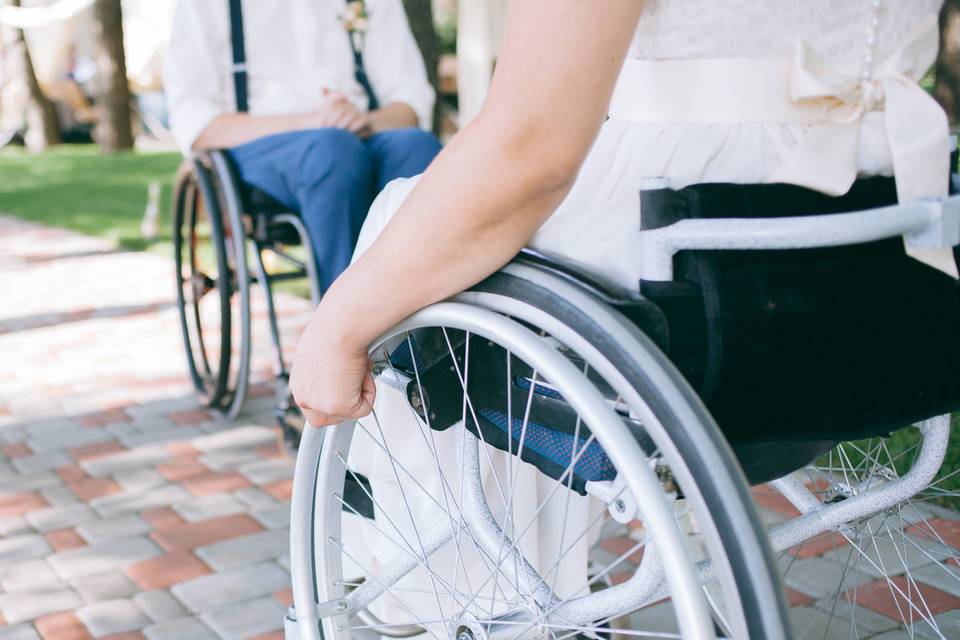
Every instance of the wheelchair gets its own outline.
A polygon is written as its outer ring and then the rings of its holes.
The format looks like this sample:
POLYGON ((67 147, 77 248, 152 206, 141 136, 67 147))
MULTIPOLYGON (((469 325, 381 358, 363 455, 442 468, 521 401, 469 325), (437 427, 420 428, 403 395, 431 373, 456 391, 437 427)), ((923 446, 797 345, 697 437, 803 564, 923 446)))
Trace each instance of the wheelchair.
POLYGON ((379 399, 370 417, 304 433, 298 454, 291 507, 291 564, 294 606, 286 618, 287 639, 407 638, 416 636, 465 640, 606 638, 867 638, 900 627, 908 637, 956 638, 943 616, 944 602, 960 593, 959 521, 941 505, 957 496, 940 470, 947 452, 953 411, 960 409, 960 289, 954 279, 906 255, 904 245, 947 248, 960 243, 960 196, 897 205, 894 181, 883 177, 859 179, 847 195, 835 198, 788 185, 703 184, 672 190, 664 179, 649 180, 641 192, 643 226, 636 241, 644 264, 638 290, 621 292, 573 265, 529 250, 473 289, 413 314, 370 346, 379 399), (759 515, 754 500, 777 499, 791 515, 759 515), (626 532, 627 545, 593 546, 611 532, 626 532))
POLYGON ((291 212, 264 193, 241 183, 226 151, 202 152, 184 162, 178 172, 173 195, 173 231, 178 311, 190 379, 206 406, 231 420, 238 416, 248 392, 251 364, 252 284, 262 285, 272 347, 272 365, 274 372, 274 415, 281 429, 285 449, 295 451, 303 421, 288 392, 288 372, 273 295, 277 283, 306 279, 314 307, 320 300, 319 282, 306 228, 296 212, 291 212))

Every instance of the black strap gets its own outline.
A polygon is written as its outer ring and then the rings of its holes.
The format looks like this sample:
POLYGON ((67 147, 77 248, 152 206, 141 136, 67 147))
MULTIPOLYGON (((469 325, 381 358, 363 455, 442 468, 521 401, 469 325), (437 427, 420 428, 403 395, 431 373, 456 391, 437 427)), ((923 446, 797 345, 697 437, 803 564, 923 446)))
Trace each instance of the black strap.
POLYGON ((245 46, 241 0, 229 0, 232 56, 233 62, 233 75, 235 94, 236 109, 239 113, 248 111, 248 95, 245 46))
POLYGON ((348 39, 350 43, 353 54, 355 66, 355 79, 360 84, 367 96, 368 100, 368 109, 372 111, 379 108, 379 102, 377 98, 365 69, 364 63, 362 46, 358 46, 356 40, 358 39, 362 41, 365 35, 361 33, 356 39, 353 34, 348 32, 348 39))

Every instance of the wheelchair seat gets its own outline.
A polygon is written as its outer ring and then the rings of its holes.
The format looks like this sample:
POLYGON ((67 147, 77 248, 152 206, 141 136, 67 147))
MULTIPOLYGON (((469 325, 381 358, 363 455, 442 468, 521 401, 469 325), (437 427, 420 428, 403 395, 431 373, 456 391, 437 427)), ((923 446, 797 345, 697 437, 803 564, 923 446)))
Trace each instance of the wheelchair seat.
MULTIPOLYGON (((802 467, 843 441, 886 435, 910 423, 960 409, 960 376, 954 371, 960 355, 960 287, 953 278, 908 256, 899 237, 856 245, 796 250, 681 251, 675 258, 674 280, 639 282, 640 297, 615 291, 576 266, 527 250, 519 259, 573 280, 619 310, 664 351, 705 402, 740 461, 751 483, 763 483, 802 467)), ((684 219, 788 217, 853 212, 897 204, 893 179, 879 177, 858 180, 846 196, 834 197, 791 185, 706 184, 641 192, 643 229, 656 229, 684 219)), ((574 419, 561 400, 539 390, 528 399, 522 381, 531 374, 515 363, 514 422, 528 401, 533 405, 528 418, 533 430, 545 429, 541 454, 531 446, 527 457, 545 472, 564 468, 569 460, 558 460, 549 451, 570 451, 566 442, 574 435, 574 419)), ((452 366, 445 340, 422 334, 417 336, 417 368, 432 399, 433 428, 444 429, 460 418, 462 394, 443 374, 452 366)), ((488 427, 487 440, 506 449, 509 429, 504 415, 486 415, 478 405, 479 416, 488 427)), ((482 341, 470 342, 471 358, 488 360, 491 372, 503 368, 503 354, 487 354, 482 341)), ((485 396, 482 380, 468 389, 477 402, 485 396)), ((574 489, 602 476, 587 473, 574 479, 574 489)), ((401 355, 396 359, 401 368, 412 371, 414 365, 401 355)), ((504 398, 489 397, 489 406, 502 406, 504 398)), ((453 350, 467 348, 460 341, 453 350)))

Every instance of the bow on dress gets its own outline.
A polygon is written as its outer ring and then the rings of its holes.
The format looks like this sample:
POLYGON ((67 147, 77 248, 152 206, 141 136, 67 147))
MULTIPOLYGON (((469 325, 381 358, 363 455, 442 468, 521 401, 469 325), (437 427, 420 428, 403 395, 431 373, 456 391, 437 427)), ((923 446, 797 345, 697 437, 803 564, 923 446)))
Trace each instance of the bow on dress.
POLYGON ((941 107, 918 83, 935 60, 939 43, 937 16, 928 16, 897 50, 878 66, 868 79, 852 79, 839 73, 804 41, 798 42, 790 73, 790 97, 798 106, 812 103, 820 105, 823 111, 822 122, 812 126, 770 181, 797 184, 835 195, 845 194, 857 177, 857 155, 863 118, 868 112, 882 110, 896 179, 898 199, 903 202, 925 197, 942 197, 947 195, 949 182, 949 129, 946 115, 941 107))

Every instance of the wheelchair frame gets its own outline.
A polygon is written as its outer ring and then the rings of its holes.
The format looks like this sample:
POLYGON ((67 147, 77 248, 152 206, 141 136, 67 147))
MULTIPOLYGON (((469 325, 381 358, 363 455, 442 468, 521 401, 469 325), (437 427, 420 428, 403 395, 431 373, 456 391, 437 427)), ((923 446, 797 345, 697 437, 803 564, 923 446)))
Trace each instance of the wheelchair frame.
MULTIPOLYGON (((663 228, 639 232, 645 280, 671 280, 673 255, 684 249, 776 249, 836 246, 904 235, 909 246, 945 248, 960 244, 960 195, 941 200, 927 200, 874 210, 798 218, 685 220, 663 228)), ((365 583, 345 596, 337 597, 315 581, 313 573, 319 547, 315 547, 314 526, 321 521, 316 509, 342 508, 340 504, 315 505, 316 484, 321 468, 332 463, 336 447, 323 446, 326 430, 309 429, 305 432, 296 467, 291 508, 291 565, 295 606, 287 620, 287 637, 320 638, 320 624, 343 620, 349 613, 358 613, 390 584, 415 567, 416 561, 399 559, 383 572, 380 584, 365 583)), ((843 530, 850 523, 891 508, 926 488, 940 469, 947 447, 951 422, 949 415, 931 418, 918 424, 922 437, 919 453, 907 474, 881 486, 850 486, 845 500, 828 504, 820 501, 794 472, 771 482, 800 512, 802 516, 769 529, 769 540, 774 551, 783 551, 831 529, 843 530)), ((570 277, 578 271, 562 264, 551 265, 522 256, 502 270, 504 274, 546 286, 598 322, 608 338, 619 341, 620 348, 629 351, 638 347, 636 330, 612 309, 608 292, 590 281, 570 277)), ((662 570, 653 554, 646 554, 635 576, 612 594, 590 594, 577 603, 585 609, 568 612, 573 618, 613 603, 625 607, 628 603, 649 602, 663 595, 662 570)), ((479 489, 473 493, 465 518, 486 533, 499 532, 479 489)), ((476 439, 460 429, 458 454, 471 453, 457 459, 469 473, 471 487, 478 488, 472 446, 476 439)), ((635 502, 648 501, 662 492, 655 474, 643 465, 638 465, 646 495, 632 497, 635 502)), ((398 330, 428 323, 431 310, 450 303, 439 303, 410 317, 398 330)), ((666 577, 686 583, 692 576, 683 572, 685 561, 662 563, 672 569, 666 577)), ((441 527, 429 540, 428 549, 437 549, 454 533, 441 527)), ((477 293, 470 290, 452 299, 457 306, 477 304, 477 293)), ((708 560, 696 566, 697 580, 709 577, 712 569, 708 560)), ((560 322, 542 313, 537 316, 547 330, 560 322)), ((508 626, 491 632, 490 637, 510 637, 508 626)), ((491 309, 506 314, 511 308, 505 299, 501 309, 491 309)), ((332 428, 341 431, 354 428, 349 423, 332 428)), ((711 449, 710 438, 696 446, 711 449)), ((334 532, 319 531, 319 541, 334 532)), ((696 623, 691 623, 690 632, 697 637, 696 623)), ((553 594, 539 594, 547 603, 553 594)), ((529 573, 520 580, 534 579, 529 573)), ((745 504, 736 507, 753 510, 745 504)), ((635 442, 623 446, 636 448, 635 442)))
MULTIPOLYGON (((251 352, 251 284, 259 284, 263 287, 270 330, 273 365, 276 381, 274 414, 289 445, 294 445, 298 437, 286 419, 292 407, 287 388, 288 370, 283 357, 281 338, 273 297, 273 285, 278 282, 307 278, 309 283, 312 303, 318 305, 321 293, 312 250, 305 226, 296 213, 259 209, 246 202, 234 168, 226 152, 217 150, 197 154, 186 162, 190 170, 182 175, 174 201, 174 230, 175 250, 178 260, 178 297, 181 325, 191 377, 198 392, 204 395, 209 407, 232 419, 240 412, 247 393, 251 352), (196 297, 197 283, 183 282, 182 264, 183 224, 189 207, 195 220, 199 194, 211 220, 211 240, 218 251, 223 250, 228 257, 229 282, 216 284, 227 286, 226 295, 230 300, 239 295, 240 335, 235 380, 230 384, 232 354, 226 356, 218 370, 205 372, 216 379, 212 392, 194 358, 193 351, 195 341, 204 350, 202 333, 191 338, 183 287, 192 286, 196 297), (269 251, 294 269, 290 271, 270 274, 263 256, 269 251), (306 256, 301 261, 283 249, 284 240, 288 239, 292 229, 306 256), (253 271, 247 261, 251 253, 254 259, 253 271)), ((221 318, 221 344, 233 348, 230 337, 232 318, 221 318)), ((199 315, 195 313, 194 320, 199 330, 199 315)))

